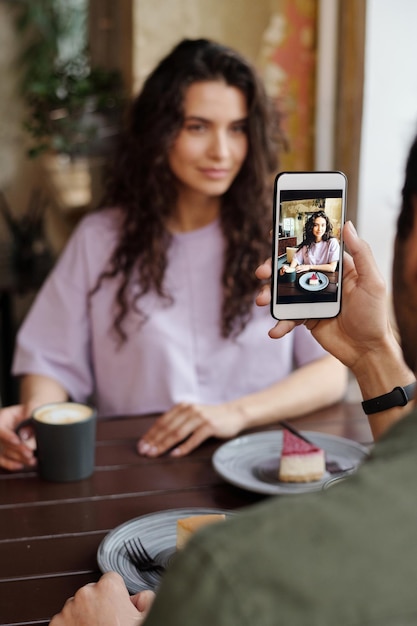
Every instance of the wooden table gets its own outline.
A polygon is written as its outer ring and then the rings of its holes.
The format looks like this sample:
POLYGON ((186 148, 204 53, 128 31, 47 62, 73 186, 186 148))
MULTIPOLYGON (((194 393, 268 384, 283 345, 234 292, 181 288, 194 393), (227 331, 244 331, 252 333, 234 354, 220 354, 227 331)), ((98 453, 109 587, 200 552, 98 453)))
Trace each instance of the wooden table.
POLYGON ((297 273, 294 283, 286 282, 282 276, 278 275, 278 290, 281 303, 321 302, 332 302, 336 301, 339 276, 339 272, 325 272, 320 271, 320 273, 326 276, 329 280, 328 285, 323 289, 316 291, 308 291, 299 286, 300 278, 307 273, 311 273, 310 271, 297 273))
MULTIPOLYGON (((156 459, 142 458, 136 452, 135 443, 153 421, 151 416, 114 418, 99 421, 95 473, 91 478, 77 483, 58 484, 41 481, 33 470, 13 474, 0 470, 0 625, 47 625, 52 615, 61 609, 64 603, 81 585, 98 579, 100 575, 96 561, 96 553, 101 540, 111 529, 135 517, 159 510, 186 507, 211 507, 225 509, 237 509, 261 501, 265 496, 245 491, 226 483, 212 468, 211 459, 213 453, 222 442, 211 440, 185 458, 173 459, 166 456, 156 459)), ((365 444, 372 444, 372 438, 367 420, 359 404, 342 403, 293 421, 296 428, 318 431, 347 437, 365 444)))

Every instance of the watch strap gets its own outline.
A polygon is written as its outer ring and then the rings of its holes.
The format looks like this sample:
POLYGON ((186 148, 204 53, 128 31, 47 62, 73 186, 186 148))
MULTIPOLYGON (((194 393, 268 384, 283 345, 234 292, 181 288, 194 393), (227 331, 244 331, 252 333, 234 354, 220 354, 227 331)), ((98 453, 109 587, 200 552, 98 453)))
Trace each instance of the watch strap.
POLYGON ((362 402, 362 407, 365 413, 368 415, 388 410, 394 407, 407 405, 414 395, 416 387, 416 381, 404 387, 398 386, 396 387, 390 392, 362 402))

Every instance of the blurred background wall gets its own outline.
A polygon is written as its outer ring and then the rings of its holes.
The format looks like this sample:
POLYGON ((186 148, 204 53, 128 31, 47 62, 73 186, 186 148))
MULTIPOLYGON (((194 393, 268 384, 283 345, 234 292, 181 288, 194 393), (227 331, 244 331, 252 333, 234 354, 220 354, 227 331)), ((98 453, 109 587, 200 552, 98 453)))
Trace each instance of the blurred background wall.
POLYGON ((393 246, 400 195, 404 177, 405 160, 412 140, 417 132, 417 73, 414 61, 417 57, 417 38, 413 31, 417 21, 417 3, 413 0, 367 0, 365 72, 362 129, 361 135, 357 226, 360 233, 372 246, 381 271, 390 284, 393 246))

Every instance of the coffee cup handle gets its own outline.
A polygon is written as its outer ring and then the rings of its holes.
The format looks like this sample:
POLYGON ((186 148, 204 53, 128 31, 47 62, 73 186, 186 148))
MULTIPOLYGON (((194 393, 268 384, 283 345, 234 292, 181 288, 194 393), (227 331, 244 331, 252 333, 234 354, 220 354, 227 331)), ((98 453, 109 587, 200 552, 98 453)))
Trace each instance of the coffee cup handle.
POLYGON ((33 427, 34 420, 33 417, 30 417, 20 422, 20 424, 16 427, 15 432, 21 439, 20 434, 20 432, 22 428, 24 428, 28 426, 32 426, 33 427))

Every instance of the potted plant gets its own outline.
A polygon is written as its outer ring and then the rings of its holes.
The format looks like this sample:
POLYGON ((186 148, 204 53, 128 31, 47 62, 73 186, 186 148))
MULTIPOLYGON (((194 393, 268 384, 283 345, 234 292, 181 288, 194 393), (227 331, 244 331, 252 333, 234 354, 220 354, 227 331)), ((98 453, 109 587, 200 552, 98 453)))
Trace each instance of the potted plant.
POLYGON ((46 152, 64 153, 72 159, 81 156, 97 156, 107 152, 113 139, 118 132, 122 103, 120 99, 121 87, 120 74, 115 71, 111 72, 95 67, 91 68, 84 56, 56 65, 43 81, 31 79, 25 90, 25 99, 28 105, 28 116, 25 122, 25 127, 32 139, 32 145, 29 150, 29 156, 34 157, 46 152))
POLYGON ((85 1, 71 6, 63 0, 13 0, 16 16, 16 27, 24 42, 20 63, 22 71, 21 78, 21 92, 28 109, 24 125, 31 141, 28 151, 29 158, 42 157, 51 189, 56 194, 59 205, 63 208, 88 204, 92 192, 85 186, 90 184, 92 164, 100 163, 111 147, 118 133, 125 103, 121 74, 118 70, 112 70, 92 65, 86 41, 87 10, 85 1))
POLYGON ((11 253, 10 258, 12 271, 18 278, 18 288, 23 294, 27 286, 39 288, 53 264, 53 255, 47 240, 44 228, 45 226, 44 218, 48 203, 46 199, 39 190, 34 190, 31 195, 26 210, 18 216, 14 214, 4 194, 0 190, 0 213, 10 234, 11 246, 11 253))

